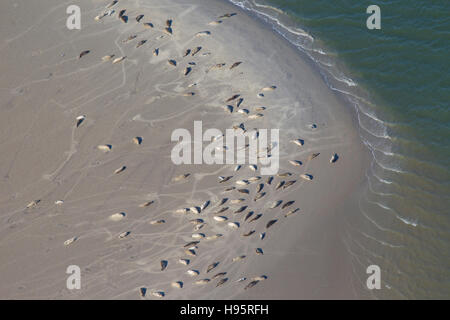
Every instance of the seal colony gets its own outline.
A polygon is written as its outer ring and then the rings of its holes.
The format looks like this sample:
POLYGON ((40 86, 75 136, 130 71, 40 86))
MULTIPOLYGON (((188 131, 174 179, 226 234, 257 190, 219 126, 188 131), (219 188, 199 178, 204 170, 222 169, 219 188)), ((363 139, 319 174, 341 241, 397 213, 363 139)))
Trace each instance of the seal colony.
MULTIPOLYGON (((81 40, 61 44, 57 49, 67 51, 67 58, 61 57, 62 70, 80 77, 67 81, 46 105, 65 124, 54 128, 62 141, 49 138, 46 144, 65 145, 56 152, 46 151, 48 155, 34 170, 39 173, 36 186, 29 180, 29 187, 15 190, 17 199, 11 202, 19 211, 8 216, 11 231, 37 219, 49 218, 47 242, 55 267, 59 258, 68 256, 88 274, 86 290, 80 296, 136 299, 221 298, 240 295, 247 297, 269 291, 278 278, 276 265, 280 256, 288 257, 287 248, 276 244, 292 225, 301 228, 308 216, 316 214, 315 205, 321 202, 321 184, 335 174, 348 161, 342 141, 334 138, 326 117, 319 112, 311 119, 311 112, 316 106, 291 94, 293 87, 303 87, 294 74, 287 80, 283 63, 260 67, 264 54, 238 49, 247 40, 235 32, 235 24, 248 23, 244 14, 228 4, 214 4, 214 10, 205 10, 185 0, 157 0, 137 3, 125 0, 92 3, 90 34, 80 30, 81 40), (251 141, 260 142, 264 129, 280 128, 280 139, 258 149, 258 158, 267 160, 277 151, 280 155, 280 171, 268 176, 261 174, 262 165, 245 163, 176 165, 171 161, 170 151, 177 144, 169 140, 174 129, 192 127, 193 122, 202 120, 204 130, 210 128, 229 129, 241 135, 249 134, 244 150, 250 149, 251 141), (115 284, 105 285, 105 271, 109 273, 115 284), (318 124, 314 130, 308 126, 313 122, 318 124), (71 84, 78 89, 67 92, 71 84), (82 260, 85 252, 89 259, 82 260)), ((225 135, 215 134, 211 142, 222 142, 225 135)), ((44 119, 36 114, 36 127, 44 119)), ((226 153, 225 146, 215 151, 226 153)), ((65 291, 61 297, 70 297, 65 291)))

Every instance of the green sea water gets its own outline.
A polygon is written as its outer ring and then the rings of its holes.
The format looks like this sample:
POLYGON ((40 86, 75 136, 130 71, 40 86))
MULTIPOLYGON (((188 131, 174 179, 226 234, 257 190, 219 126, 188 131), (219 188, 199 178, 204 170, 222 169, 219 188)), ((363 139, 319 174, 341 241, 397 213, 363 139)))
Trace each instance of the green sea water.
MULTIPOLYGON (((382 289, 369 293, 377 298, 450 298, 450 76, 450 0, 400 0, 396 1, 362 0, 232 0, 236 4, 247 9, 265 21, 300 50, 308 55, 333 90, 346 97, 350 107, 356 109, 361 137, 372 155, 367 175, 367 185, 359 200, 358 216, 350 222, 346 243, 354 259, 355 268, 362 268, 371 264, 379 265, 382 271, 382 289), (365 12, 369 5, 378 5, 381 11, 381 29, 369 30, 365 23, 370 14, 365 12)), ((365 277, 358 273, 361 283, 365 283, 365 277)))

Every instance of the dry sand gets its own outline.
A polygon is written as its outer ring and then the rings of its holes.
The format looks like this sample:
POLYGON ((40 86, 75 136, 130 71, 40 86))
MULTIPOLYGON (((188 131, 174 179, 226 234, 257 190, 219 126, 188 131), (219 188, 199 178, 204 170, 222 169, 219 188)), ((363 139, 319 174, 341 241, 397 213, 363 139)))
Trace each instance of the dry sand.
POLYGON ((251 299, 360 298, 363 291, 342 240, 344 208, 362 180, 365 157, 351 111, 326 85, 317 71, 296 50, 264 24, 224 1, 186 0, 119 1, 113 8, 115 13, 96 22, 94 18, 106 10, 107 0, 78 1, 82 11, 82 30, 67 30, 66 25, 66 5, 57 0, 33 1, 21 0, 0 4, 0 268, 0 299, 140 299, 140 287, 147 288, 147 299, 161 299, 150 293, 163 290, 165 299, 251 299), (253 202, 258 183, 249 184, 250 195, 223 191, 237 181, 258 175, 245 165, 236 173, 233 165, 174 165, 169 157, 172 149, 171 134, 176 127, 192 130, 194 120, 202 120, 204 128, 226 129, 243 121, 248 128, 280 128, 280 172, 292 172, 289 178, 274 177, 272 184, 264 186, 265 197, 253 202), (264 117, 250 121, 240 113, 224 111, 225 99, 238 93, 245 99, 239 109, 266 106, 264 117), (81 269, 81 290, 67 290, 66 267, 77 264, 81 269), (188 255, 183 246, 192 240, 192 233, 223 236, 215 240, 200 239, 195 257, 188 255), (228 198, 229 210, 220 214, 230 218, 227 222, 216 222, 212 216, 222 198, 228 198), (174 214, 178 208, 198 206, 208 200, 212 203, 199 214, 174 214), (275 200, 296 200, 289 208, 268 209, 275 200), (256 222, 245 222, 244 218, 250 210, 264 214, 256 222), (298 180, 287 189, 274 190, 280 180, 298 180), (107 54, 127 58, 114 64, 101 59, 107 54), (207 223, 197 232, 188 220, 202 219, 207 223), (195 281, 211 277, 220 272, 227 274, 198 286, 195 281), (253 277, 268 276, 251 288, 244 290, 253 277), (203 48, 194 56, 183 57, 186 49, 199 47, 203 48), (276 90, 264 92, 264 98, 257 97, 262 88, 276 84, 276 90), (117 13, 126 8, 127 24, 118 19, 117 13), (172 20, 172 36, 164 31, 168 19, 172 20), (297 138, 305 139, 302 148, 288 141, 297 138), (228 221, 239 221, 240 227, 236 230, 226 225, 228 221), (112 145, 110 152, 99 151, 97 145, 112 145), (299 178, 302 173, 312 174, 314 179, 309 181, 299 178), (220 175, 234 177, 227 182, 217 183, 220 175), (191 175, 178 183, 173 178, 186 173, 191 175), (250 206, 242 213, 232 213, 243 204, 250 206), (230 204, 230 199, 246 198, 242 204, 230 204), (288 217, 283 215, 295 207, 301 210, 288 217), (201 273, 192 277, 185 272, 191 268, 201 273), (340 156, 335 164, 329 162, 334 152, 340 156), (207 274, 207 267, 214 262, 221 262, 207 274), (302 166, 293 166, 288 160, 301 160, 302 166), (278 221, 266 231, 266 224, 274 218, 278 221), (183 288, 175 288, 171 282, 183 281, 183 288), (246 259, 234 262, 232 258, 246 254, 246 259), (188 266, 178 263, 178 259, 190 259, 188 266), (142 137, 141 145, 133 143, 133 137, 142 137), (183 73, 187 65, 193 69, 186 77, 183 73), (176 67, 166 63, 170 58, 177 61, 176 67), (77 127, 77 116, 87 116, 77 127), (215 286, 222 278, 229 278, 220 287, 215 286), (231 17, 219 19, 225 13, 237 13, 231 17), (262 248, 264 255, 256 255, 255 248, 262 248), (169 263, 161 272, 161 259, 169 263), (306 160, 313 153, 321 153, 317 158, 306 160), (238 61, 243 63, 230 70, 229 66, 238 61), (64 241, 76 237, 75 241, 66 246, 64 241), (248 237, 241 235, 252 230, 257 231, 248 237), (135 18, 141 14, 145 16, 138 23, 135 18), (154 27, 146 28, 143 23, 152 23, 154 27), (224 62, 223 68, 210 68, 224 62), (155 201, 147 206, 139 206, 148 201, 155 201), (195 92, 195 96, 184 96, 188 92, 195 92), (223 22, 215 25, 208 24, 218 20, 223 22), (263 241, 258 235, 267 232, 263 241), (126 170, 115 174, 124 165, 126 170))

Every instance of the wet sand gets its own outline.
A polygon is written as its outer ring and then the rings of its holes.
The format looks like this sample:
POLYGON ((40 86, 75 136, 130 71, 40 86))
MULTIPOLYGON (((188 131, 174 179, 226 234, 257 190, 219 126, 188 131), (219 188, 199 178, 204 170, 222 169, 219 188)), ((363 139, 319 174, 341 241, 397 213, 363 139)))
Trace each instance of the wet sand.
POLYGON ((54 0, 46 0, 37 4, 20 1, 1 5, 0 82, 0 277, 0 299, 141 299, 140 288, 147 288, 145 299, 271 299, 364 298, 363 284, 358 279, 363 271, 350 263, 350 254, 342 241, 345 231, 342 218, 348 213, 352 196, 362 182, 365 156, 350 107, 332 92, 305 58, 264 24, 224 1, 161 0, 137 3, 123 0, 106 10, 107 1, 80 1, 82 16, 81 30, 66 29, 66 5, 54 0), (185 128, 192 132, 194 121, 202 121, 204 128, 226 129, 241 123, 247 128, 280 129, 280 173, 291 172, 289 177, 274 177, 270 185, 266 183, 267 176, 246 186, 250 195, 224 191, 237 181, 260 175, 244 165, 235 173, 233 165, 174 165, 170 157, 172 148, 171 133, 178 128, 185 128), (65 270, 70 264, 81 267, 81 290, 67 290, 65 270), (244 99, 232 114, 226 111, 227 99, 237 93, 244 99), (199 213, 176 214, 177 209, 201 206, 208 199, 211 204, 199 213), (247 108, 252 116, 260 106, 266 107, 261 118, 252 119, 236 110, 247 108), (226 223, 212 219, 216 212, 228 206, 226 223), (258 183, 264 183, 265 196, 254 202, 258 183), (201 242, 191 246, 197 255, 191 256, 183 245, 196 240, 201 242), (201 233, 208 237, 221 234, 217 239, 192 239, 194 233, 201 233), (297 180, 288 188, 276 190, 277 183, 297 180), (205 224, 198 231, 189 220, 202 219, 205 224), (244 289, 254 277, 267 276, 250 288, 244 289), (112 8, 115 12, 96 21, 95 17, 112 8), (123 8, 128 19, 126 24, 117 17, 123 8), (304 139, 303 147, 290 143, 291 139, 304 139), (228 182, 219 183, 218 176, 233 176, 228 182), (186 50, 199 48, 198 53, 184 57, 186 50), (277 200, 284 201, 278 208, 270 209, 270 205, 277 200), (239 222, 239 229, 229 228, 227 222, 239 222), (329 163, 334 153, 340 155, 337 163, 329 163), (200 271, 199 275, 191 276, 186 273, 190 269, 200 271), (245 198, 241 204, 231 204, 231 199, 245 198), (301 160, 301 166, 293 166, 288 160, 301 160), (99 150, 98 145, 111 145, 111 150, 99 150), (205 285, 197 285, 195 280, 210 279, 205 285), (305 173, 314 176, 311 181, 300 178, 305 173), (220 262, 211 272, 206 270, 213 262, 220 262), (233 213, 244 204, 248 206, 242 213, 233 213), (188 172, 188 177, 179 181, 173 179, 188 172), (178 259, 190 259, 189 265, 180 264, 178 259), (272 84, 277 88, 272 91, 261 91, 272 84), (286 212, 297 208, 297 212, 285 218, 286 212), (245 221, 248 211, 255 211, 254 216, 245 221), (161 272, 161 260, 167 261, 167 267, 161 272), (175 288, 172 282, 183 282, 182 288, 175 288), (258 214, 263 214, 257 221, 247 222, 258 214), (229 199, 223 206, 217 206, 224 197, 229 199), (293 200, 292 205, 282 210, 283 204, 293 200), (101 60, 105 55, 115 55, 108 61, 101 60), (265 227, 270 220, 278 220, 269 228, 265 227), (237 13, 229 17, 218 18, 226 13, 237 13), (245 237, 241 235, 253 230, 255 234, 245 237), (225 278, 229 279, 218 287, 216 283, 225 278), (233 258, 242 255, 244 259, 233 262, 233 258), (135 137, 143 138, 140 144, 133 141, 135 137), (157 297, 154 292, 164 292, 164 297, 157 297), (314 153, 320 153, 316 158, 307 160, 314 153), (264 254, 256 254, 256 248, 261 248, 264 254), (213 279, 220 271, 226 274, 213 279), (76 118, 84 115, 81 124, 76 118), (267 233, 261 241, 260 232, 267 233), (76 238, 67 246, 64 242, 76 238))

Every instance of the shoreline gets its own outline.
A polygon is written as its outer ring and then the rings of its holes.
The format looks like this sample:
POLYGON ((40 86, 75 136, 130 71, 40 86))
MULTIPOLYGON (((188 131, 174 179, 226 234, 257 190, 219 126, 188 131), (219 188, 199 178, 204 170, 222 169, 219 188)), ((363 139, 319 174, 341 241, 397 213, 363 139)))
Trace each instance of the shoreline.
MULTIPOLYGON (((18 299, 42 296, 55 299, 102 298, 139 299, 139 286, 166 292, 165 299, 244 299, 361 298, 363 294, 355 276, 349 255, 343 242, 345 208, 351 195, 363 181, 365 152, 354 122, 356 118, 296 48, 262 22, 228 2, 199 0, 193 5, 183 0, 172 1, 160 0, 157 5, 136 7, 127 1, 119 1, 119 5, 125 4, 131 18, 128 24, 122 24, 115 16, 97 24, 93 19, 104 7, 103 2, 82 2, 88 15, 86 26, 79 34, 59 30, 67 39, 55 37, 47 52, 37 43, 30 44, 37 56, 26 67, 36 71, 25 77, 24 71, 14 67, 28 57, 27 51, 9 46, 2 71, 15 73, 12 80, 1 78, 0 88, 22 88, 22 96, 16 99, 9 93, 3 93, 2 101, 11 101, 12 105, 1 125, 11 129, 22 118, 30 128, 25 136, 12 130, 10 140, 15 133, 23 142, 4 144, 1 150, 16 157, 1 159, 6 165, 0 168, 3 179, 0 207, 5 214, 1 218, 0 254, 10 262, 0 265, 0 275, 8 280, 0 290, 0 297, 18 299), (213 208, 226 194, 222 194, 223 186, 217 184, 217 175, 234 175, 233 181, 253 174, 246 168, 234 174, 232 166, 175 166, 168 161, 171 148, 170 134, 174 128, 190 129, 195 120, 202 120, 206 127, 225 129, 244 120, 236 115, 227 115, 223 110, 224 99, 238 91, 244 98, 243 107, 268 106, 261 119, 247 122, 249 127, 280 128, 280 172, 312 173, 315 179, 310 182, 299 181, 281 195, 266 184, 267 196, 263 203, 254 202, 255 210, 265 215, 253 226, 261 232, 269 219, 275 217, 279 220, 261 241, 257 235, 245 241, 239 236, 248 225, 242 221, 242 230, 231 231, 213 222, 213 208), (208 222, 202 230, 208 235, 222 233, 222 239, 200 245, 190 267, 202 270, 213 261, 221 261, 220 269, 227 272, 229 283, 220 288, 195 286, 192 279, 184 274, 187 268, 175 263, 183 254, 180 249, 193 231, 187 221, 196 216, 182 217, 173 213, 177 208, 196 205, 211 199, 212 207, 199 215, 208 222), (70 292, 64 286, 63 267, 69 264, 79 264, 87 275, 85 290, 70 292), (189 78, 179 75, 183 66, 172 68, 165 62, 172 57, 185 65, 181 56, 185 48, 202 45, 202 51, 194 59, 193 71, 189 78), (266 208, 277 199, 297 201, 302 214, 287 218, 266 208), (245 290, 235 280, 245 275, 249 279, 262 274, 269 277, 250 290, 245 290), (127 58, 119 65, 109 66, 98 62, 102 56, 113 52, 127 58), (229 65, 242 59, 243 63, 233 72, 205 71, 215 64, 225 62, 229 65), (148 40, 148 47, 137 48, 120 41, 134 33, 148 40), (140 13, 155 25, 154 30, 144 30, 132 19, 140 13), (157 31, 170 16, 173 20, 173 37, 157 31), (230 10, 239 13, 215 26, 206 24, 230 10), (125 222, 113 223, 107 217, 122 209, 126 214, 125 222), (188 183, 173 184, 170 179, 188 171, 191 177, 188 183), (109 154, 99 154, 94 146, 111 142, 114 150, 109 154), (278 88, 261 99, 257 98, 258 89, 275 84, 278 88), (142 148, 138 150, 127 142, 134 136, 143 136, 142 148), (287 140, 301 137, 306 143, 301 149, 295 149, 287 140), (86 122, 74 130, 72 121, 80 114, 86 114, 86 122), (36 207, 25 212, 19 209, 34 199, 43 199, 36 207), (194 97, 181 95, 193 81, 197 83, 194 97), (292 168, 287 160, 299 158, 305 163, 300 169, 292 168), (109 174, 125 163, 128 168, 118 178, 109 174), (143 211, 136 205, 150 199, 156 204, 143 211), (229 261, 239 254, 249 255, 240 265, 229 261), (161 258, 170 262, 166 273, 158 271, 161 258), (172 289, 169 284, 177 279, 185 284, 182 290, 172 289), (72 58, 87 48, 93 51, 78 61, 72 58), (165 225, 154 227, 147 222, 164 218, 165 225), (332 167, 328 162, 333 152, 341 157, 332 167), (69 247, 61 246, 64 241, 74 236, 78 239, 69 247), (119 242, 116 235, 126 230, 131 235, 119 242), (206 29, 212 33, 206 37, 191 36, 206 29), (321 152, 320 156, 310 161, 305 160, 312 152, 321 152), (34 119, 30 117, 29 101, 34 101, 34 119), (52 204, 56 199, 64 199, 61 209, 52 204), (58 55, 57 46, 66 54, 51 64, 58 55), (264 248, 264 255, 253 254, 256 247, 264 248), (157 57, 151 53, 157 46, 161 50, 157 57), (28 175, 19 174, 31 167, 33 172, 28 175), (25 159, 44 159, 33 164, 25 159), (317 124, 317 130, 310 129, 311 124, 317 124), (20 272, 28 274, 24 280, 20 272)), ((63 19, 61 15, 43 25, 52 30, 53 23, 63 19)), ((33 32, 42 33, 38 27, 22 37, 33 37, 33 32)))

